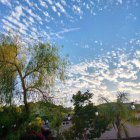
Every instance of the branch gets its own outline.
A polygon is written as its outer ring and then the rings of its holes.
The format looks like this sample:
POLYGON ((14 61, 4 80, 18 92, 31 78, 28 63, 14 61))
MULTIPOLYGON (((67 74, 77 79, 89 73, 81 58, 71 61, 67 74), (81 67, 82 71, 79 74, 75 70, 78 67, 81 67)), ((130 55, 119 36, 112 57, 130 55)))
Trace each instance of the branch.
POLYGON ((38 91, 42 94, 43 98, 43 100, 44 98, 46 102, 49 100, 47 98, 51 99, 55 97, 48 97, 43 93, 47 93, 43 91, 39 88, 34 86, 31 86, 27 88, 27 91, 35 91, 33 89, 37 90, 38 91))
POLYGON ((23 77, 24 79, 31 74, 35 72, 39 72, 39 69, 44 66, 46 65, 44 63, 40 65, 36 65, 38 66, 32 70, 28 72, 26 71, 24 76, 23 77))
POLYGON ((20 77, 21 82, 23 90, 26 91, 26 89, 24 79, 22 75, 22 73, 20 69, 17 64, 9 61, 1 61, 0 59, 0 62, 5 63, 11 64, 11 65, 15 66, 16 69, 20 77))

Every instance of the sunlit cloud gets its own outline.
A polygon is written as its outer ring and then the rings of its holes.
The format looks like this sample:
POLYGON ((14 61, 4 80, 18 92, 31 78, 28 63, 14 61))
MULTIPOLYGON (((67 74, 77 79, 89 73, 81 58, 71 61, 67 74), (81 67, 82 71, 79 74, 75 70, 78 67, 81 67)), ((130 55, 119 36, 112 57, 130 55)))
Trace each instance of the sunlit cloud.
POLYGON ((128 55, 124 50, 120 49, 117 50, 119 51, 113 52, 109 52, 105 55, 104 56, 92 61, 88 62, 89 61, 78 63, 80 64, 72 65, 71 67, 68 71, 67 76, 68 74, 68 77, 65 83, 65 85, 61 86, 60 85, 56 86, 61 92, 60 96, 63 96, 63 92, 68 94, 69 98, 69 100, 72 96, 74 94, 79 90, 83 91, 88 90, 92 92, 93 92, 94 96, 93 100, 96 104, 100 95, 107 97, 111 100, 115 100, 115 94, 119 91, 127 92, 134 96, 133 97, 132 99, 134 99, 136 95, 140 94, 140 80, 137 75, 140 75, 140 68, 136 69, 135 70, 135 66, 140 66, 136 63, 140 61, 140 59, 135 57, 136 54, 139 54, 139 51, 136 51, 128 55), (112 65, 109 64, 112 63, 112 65), (115 68, 114 66, 115 63, 115 68))

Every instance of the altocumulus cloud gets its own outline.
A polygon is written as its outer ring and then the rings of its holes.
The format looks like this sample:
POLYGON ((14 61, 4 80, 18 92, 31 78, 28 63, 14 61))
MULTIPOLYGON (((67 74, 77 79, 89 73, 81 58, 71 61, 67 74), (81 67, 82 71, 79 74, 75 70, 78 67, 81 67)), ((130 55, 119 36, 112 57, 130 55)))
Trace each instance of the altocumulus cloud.
MULTIPOLYGON (((63 34, 66 34, 65 30, 68 29, 67 31, 71 31, 70 29, 76 28, 78 27, 68 26, 72 23, 74 23, 84 18, 84 17, 87 13, 92 15, 95 16, 98 11, 102 11, 106 9, 108 7, 113 5, 118 6, 123 5, 124 1, 120 0, 109 0, 111 1, 105 0, 105 3, 101 0, 94 1, 92 0, 84 1, 86 0, 72 0, 68 1, 64 0, 59 0, 61 1, 57 2, 53 0, 36 0, 38 1, 30 0, 20 0, 22 1, 16 0, 0 0, 0 5, 2 5, 6 6, 7 10, 6 14, 1 15, 1 19, 5 19, 3 20, 2 20, 4 32, 9 31, 9 30, 15 33, 25 37, 28 38, 32 36, 32 38, 37 39, 37 37, 42 38, 44 37, 48 40, 59 38, 63 38, 63 34), (55 34, 57 32, 64 32, 61 35, 55 34), (42 34, 42 30, 45 31, 43 35, 45 36, 38 36, 42 34), (54 28, 54 26, 56 27, 58 28, 54 28), (33 30, 36 29, 35 31, 33 30)), ((126 6, 128 7, 133 4, 138 4, 134 2, 136 1, 131 1, 127 0, 129 1, 126 6)))
POLYGON ((74 94, 79 90, 83 91, 88 90, 94 94, 94 99, 92 100, 96 103, 98 103, 98 97, 102 96, 102 95, 109 98, 112 102, 115 98, 116 93, 119 91, 123 91, 129 93, 130 93, 132 101, 138 98, 136 97, 140 95, 140 65, 140 52, 139 50, 135 50, 132 54, 132 51, 129 55, 125 53, 125 50, 119 49, 115 52, 113 51, 109 52, 99 58, 95 60, 83 62, 79 63, 80 64, 72 65, 70 68, 67 72, 68 77, 64 84, 58 84, 55 88, 56 91, 60 91, 60 93, 59 94, 55 94, 55 96, 62 97, 63 95, 63 100, 64 104, 69 105, 71 105, 70 100, 73 94, 74 94))

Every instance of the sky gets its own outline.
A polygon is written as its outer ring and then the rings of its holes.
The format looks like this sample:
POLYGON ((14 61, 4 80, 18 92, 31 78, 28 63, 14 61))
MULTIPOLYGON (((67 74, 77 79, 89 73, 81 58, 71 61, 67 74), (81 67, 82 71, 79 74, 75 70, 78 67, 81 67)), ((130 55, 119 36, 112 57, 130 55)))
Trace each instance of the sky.
POLYGON ((21 35, 24 41, 28 43, 32 41, 39 41, 37 40, 47 41, 64 47, 61 52, 62 55, 67 55, 71 63, 66 72, 67 77, 64 84, 57 82, 54 92, 54 96, 58 98, 61 103, 70 106, 71 104, 70 100, 73 94, 74 94, 79 90, 83 91, 88 90, 94 94, 93 100, 96 104, 100 96, 108 97, 111 101, 115 100, 116 94, 119 91, 126 92, 130 94, 131 101, 139 101, 140 97, 140 0, 0 0, 0 32, 5 33, 10 32, 21 35))

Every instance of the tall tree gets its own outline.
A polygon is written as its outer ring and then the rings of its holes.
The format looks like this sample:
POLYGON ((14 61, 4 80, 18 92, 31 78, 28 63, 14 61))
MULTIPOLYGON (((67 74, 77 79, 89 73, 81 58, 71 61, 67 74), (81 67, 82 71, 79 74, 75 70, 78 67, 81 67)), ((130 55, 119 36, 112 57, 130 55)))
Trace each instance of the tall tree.
POLYGON ((96 105, 95 107, 91 100, 93 95, 93 94, 88 91, 84 93, 81 93, 80 91, 75 95, 73 95, 74 111, 73 121, 74 127, 73 125, 73 130, 71 130, 75 133, 73 133, 74 139, 76 139, 78 138, 82 140, 83 139, 93 140, 95 138, 100 137, 100 136, 107 128, 109 121, 108 119, 101 115, 103 114, 98 114, 98 109, 96 105))
POLYGON ((2 77, 0 81, 1 95, 10 95, 14 94, 15 95, 18 93, 22 93, 23 97, 23 101, 25 106, 26 112, 29 112, 29 109, 27 99, 30 94, 35 92, 37 93, 41 93, 42 96, 45 97, 47 96, 46 92, 49 85, 51 85, 54 81, 57 78, 62 80, 64 77, 64 72, 67 61, 66 60, 61 58, 58 47, 49 43, 45 44, 44 43, 40 43, 30 46, 26 46, 19 43, 19 40, 17 40, 11 37, 1 38, 0 47, 0 76, 2 77))

